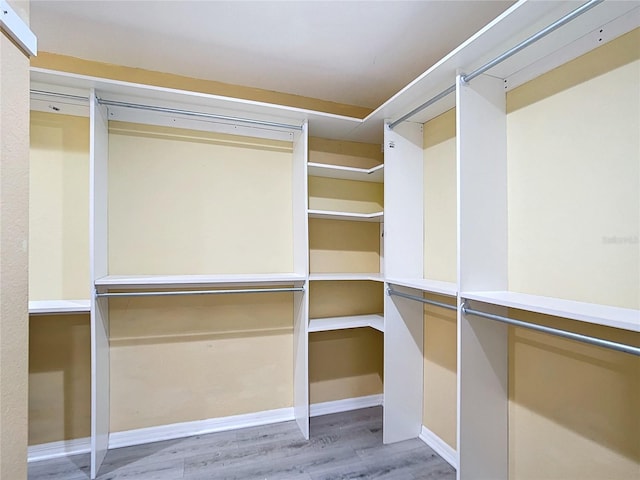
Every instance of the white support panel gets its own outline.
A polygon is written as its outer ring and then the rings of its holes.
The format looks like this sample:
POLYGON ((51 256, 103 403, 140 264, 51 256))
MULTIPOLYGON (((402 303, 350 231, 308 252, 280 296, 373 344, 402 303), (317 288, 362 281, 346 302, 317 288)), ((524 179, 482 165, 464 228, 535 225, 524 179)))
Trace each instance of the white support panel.
POLYGON ((454 297, 457 296, 457 284, 451 282, 447 282, 424 279, 400 278, 391 278, 387 277, 386 280, 387 284, 402 286, 417 289, 426 292, 450 296, 454 297))
POLYGON ((424 249, 423 244, 424 203, 423 192, 423 124, 405 122, 392 130, 385 126, 384 152, 385 158, 384 203, 387 216, 384 235, 385 249, 385 275, 400 278, 423 278, 424 249))
MULTIPOLYGON (((482 74, 467 85, 458 77, 457 90, 458 249, 458 274, 459 290, 478 290, 507 289, 507 175, 505 98, 503 80, 482 74)), ((504 480, 508 479, 508 357, 507 327, 458 314, 458 449, 459 457, 458 480, 485 478, 504 480)))
POLYGON ((101 465, 107 453, 109 441, 110 409, 110 375, 109 342, 109 318, 108 299, 98 298, 94 294, 91 316, 91 358, 92 362, 91 383, 91 479, 96 479, 101 465))
POLYGON ((369 327, 384 333, 384 319, 383 315, 375 314, 370 314, 368 315, 361 315, 312 319, 309 322, 309 333, 346 329, 369 327))
POLYGON ((29 315, 35 315, 60 314, 90 313, 91 309, 90 300, 45 300, 41 301, 29 301, 29 315))
POLYGON ((308 212, 309 218, 337 220, 356 221, 378 223, 383 221, 384 213, 385 212, 362 213, 331 211, 309 209, 308 212))
POLYGON ((486 291, 484 292, 462 292, 461 297, 465 299, 474 300, 490 304, 497 305, 565 318, 632 331, 640 332, 640 310, 629 309, 611 306, 574 301, 507 291, 486 291))
MULTIPOLYGON (((98 105, 93 90, 90 96, 90 264, 92 281, 107 274, 108 270, 108 227, 107 223, 108 189, 108 125, 105 108, 98 105)), ((109 331, 108 300, 96 298, 94 288, 92 288, 91 323, 91 361, 92 365, 91 386, 91 478, 95 479, 101 464, 107 452, 109 437, 110 399, 109 331)))
MULTIPOLYGON (((457 437, 458 467, 458 480, 484 479, 499 480, 508 480, 508 326, 500 323, 461 314, 458 323, 458 432, 457 437)), ((507 309, 495 306, 490 312, 504 316, 507 309)))
POLYGON ((301 131, 295 132, 293 143, 292 194, 293 202, 293 244, 294 252, 293 267, 295 272, 306 277, 308 273, 309 258, 308 254, 309 250, 308 233, 308 186, 307 175, 308 153, 308 124, 305 122, 301 131))
MULTIPOLYGON (((423 304, 403 297, 385 295, 384 380, 383 443, 388 444, 418 437, 421 433, 423 400, 423 370, 424 366, 423 345, 424 322, 423 317, 423 304)), ((399 291, 412 294, 416 291, 398 287, 399 291)))
POLYGON ((351 180, 378 183, 382 183, 384 178, 384 163, 369 169, 342 166, 309 162, 309 176, 325 177, 329 178, 351 180))
POLYGON ((6 0, 0 0, 0 29, 5 32, 30 56, 37 56, 37 39, 35 34, 31 31, 29 27, 11 7, 6 0))
POLYGON ((458 278, 460 291, 487 290, 506 290, 508 281, 507 248, 507 164, 506 141, 506 99, 502 80, 482 74, 469 84, 465 84, 459 76, 457 90, 457 115, 458 227, 458 278))
POLYGON ((95 280, 95 284, 100 290, 107 289, 179 288, 221 287, 228 286, 268 286, 287 285, 305 282, 306 275, 294 273, 284 273, 282 274, 249 274, 207 275, 108 275, 95 280))
POLYGON ((293 378, 294 384, 294 413, 295 419, 305 439, 309 439, 309 418, 310 414, 309 397, 309 382, 308 353, 309 349, 308 322, 308 309, 309 297, 307 292, 294 292, 294 330, 293 334, 294 370, 293 378))
POLYGON ((310 281, 372 281, 383 282, 384 279, 381 273, 312 273, 308 276, 310 281))

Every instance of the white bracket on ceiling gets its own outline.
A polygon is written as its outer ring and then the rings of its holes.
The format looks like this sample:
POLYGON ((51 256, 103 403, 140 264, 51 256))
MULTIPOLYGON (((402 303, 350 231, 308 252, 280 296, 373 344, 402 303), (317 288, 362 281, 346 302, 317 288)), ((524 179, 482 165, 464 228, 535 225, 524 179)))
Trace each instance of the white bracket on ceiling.
POLYGON ((10 6, 6 0, 0 0, 0 29, 13 39, 29 56, 37 56, 37 38, 30 28, 10 6))

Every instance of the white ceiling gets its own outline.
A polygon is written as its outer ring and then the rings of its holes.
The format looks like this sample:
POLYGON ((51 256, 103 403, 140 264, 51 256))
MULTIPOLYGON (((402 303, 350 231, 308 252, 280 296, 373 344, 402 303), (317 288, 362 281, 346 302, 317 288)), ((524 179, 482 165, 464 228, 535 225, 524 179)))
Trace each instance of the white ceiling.
POLYGON ((111 63, 177 74, 375 108, 515 2, 494 0, 398 1, 221 1, 59 0, 31 0, 31 27, 37 36, 40 50, 111 63))

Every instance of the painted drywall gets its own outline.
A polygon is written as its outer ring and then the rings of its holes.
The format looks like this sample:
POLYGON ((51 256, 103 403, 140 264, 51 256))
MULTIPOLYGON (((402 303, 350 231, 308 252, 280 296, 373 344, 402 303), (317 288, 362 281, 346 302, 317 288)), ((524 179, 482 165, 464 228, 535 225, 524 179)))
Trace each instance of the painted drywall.
POLYGON ((317 210, 340 211, 355 213, 374 213, 383 211, 383 184, 379 183, 345 180, 311 176, 308 181, 309 201, 309 208, 317 210))
POLYGON ((31 111, 30 124, 30 142, 29 237, 30 241, 29 260, 29 300, 88 299, 90 287, 89 274, 89 118, 35 111, 31 111))
MULTIPOLYGON (((511 290, 633 308, 640 307, 640 246, 637 241, 640 211, 640 30, 636 30, 527 84, 508 93, 509 205, 509 286, 511 290)), ((637 479, 640 468, 640 358, 520 329, 509 330, 509 467, 511 479, 637 479)), ((640 346, 640 334, 513 310, 510 316, 640 346)))
POLYGON ((309 219, 309 267, 311 273, 365 273, 380 272, 380 227, 378 223, 317 219, 309 219))
POLYGON ((328 139, 317 137, 309 137, 309 162, 315 163, 346 166, 351 167, 368 169, 384 163, 384 155, 381 145, 375 144, 328 139))
POLYGON ((371 113, 372 109, 353 105, 349 105, 318 99, 256 88, 234 85, 206 79, 199 79, 161 72, 104 63, 47 52, 39 52, 38 56, 31 60, 31 66, 84 75, 169 88, 185 90, 210 94, 277 104, 358 118, 362 118, 371 113))
POLYGON ((114 122, 109 124, 109 274, 197 274, 272 273, 293 271, 292 143, 180 129, 114 122))
MULTIPOLYGON (((637 478, 640 467, 640 415, 637 408, 640 403, 640 358, 634 356, 522 329, 511 328, 509 334, 509 446, 510 478, 529 480, 551 479, 582 480, 625 480, 637 478)), ((508 314, 514 318, 538 323, 610 340, 640 346, 640 334, 530 313, 512 310, 508 314)))
POLYGON ((636 309, 640 308, 640 90, 640 28, 563 66, 509 94, 508 137, 509 289, 514 291, 636 309), (561 78, 561 88, 554 81, 561 78))
POLYGON ((88 314, 75 314, 71 315, 39 315, 30 317, 29 342, 29 445, 35 445, 57 441, 88 437, 91 432, 91 382, 90 319, 88 314))
MULTIPOLYGON (((423 425, 438 436, 455 450, 457 447, 456 443, 457 429, 457 312, 430 305, 425 305, 424 312, 424 371, 423 416, 423 425)), ((425 294, 425 298, 443 303, 455 304, 455 299, 441 295, 425 294)))
POLYGON ((457 216, 456 129, 455 108, 423 124, 424 190, 424 278, 455 283, 457 279, 457 216))
POLYGON ((111 432, 261 411, 293 406, 293 342, 292 293, 252 294, 112 299, 110 303, 110 356, 111 432))
MULTIPOLYGON (((0 32, 0 243, 0 479, 22 479, 27 477, 26 461, 28 436, 28 273, 28 215, 29 109, 29 60, 4 32, 0 32)), ((28 23, 29 13, 29 2, 8 1, 22 19, 28 23)))

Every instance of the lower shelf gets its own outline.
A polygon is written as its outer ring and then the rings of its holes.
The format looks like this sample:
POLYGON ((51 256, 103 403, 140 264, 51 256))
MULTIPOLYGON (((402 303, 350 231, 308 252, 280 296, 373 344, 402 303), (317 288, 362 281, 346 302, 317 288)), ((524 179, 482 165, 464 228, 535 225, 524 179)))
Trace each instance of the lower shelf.
POLYGON ((384 333, 384 317, 380 314, 370 314, 368 315, 347 316, 341 317, 334 317, 310 320, 309 325, 309 333, 335 330, 356 328, 369 327, 384 333))
POLYGON ((34 315, 59 314, 88 313, 90 312, 90 300, 46 300, 42 301, 29 301, 29 314, 34 315))

